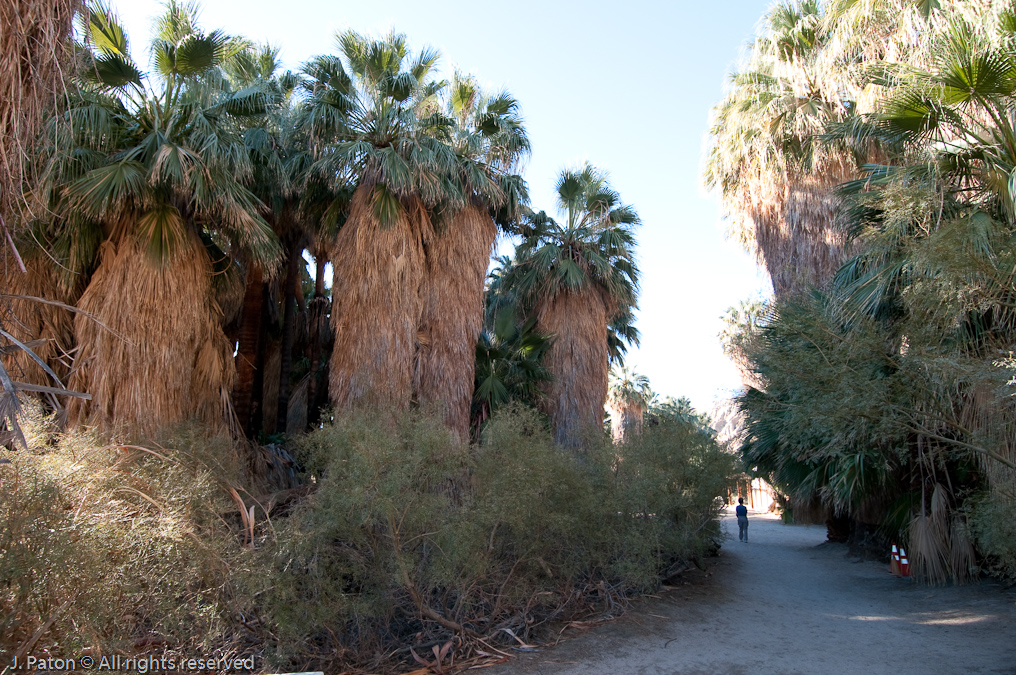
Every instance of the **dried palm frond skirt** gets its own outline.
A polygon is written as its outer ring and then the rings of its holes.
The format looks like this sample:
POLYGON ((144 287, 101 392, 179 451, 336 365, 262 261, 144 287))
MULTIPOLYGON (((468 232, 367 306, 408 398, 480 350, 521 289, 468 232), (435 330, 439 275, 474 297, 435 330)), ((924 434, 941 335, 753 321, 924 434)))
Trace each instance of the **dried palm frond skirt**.
POLYGON ((600 429, 607 395, 609 371, 607 333, 609 315, 607 302, 602 290, 594 286, 588 286, 579 292, 563 291, 538 308, 538 329, 554 336, 554 341, 544 360, 544 365, 553 376, 553 380, 545 385, 544 411, 551 417, 556 443, 574 447, 589 430, 600 429))
POLYGON ((73 401, 69 409, 71 422, 98 425, 101 429, 148 435, 163 427, 193 418, 220 427, 229 424, 232 414, 229 396, 235 375, 231 346, 222 331, 220 310, 213 297, 211 285, 212 269, 204 247, 195 233, 190 233, 173 258, 162 266, 152 262, 143 248, 129 235, 117 245, 106 241, 100 252, 100 264, 78 305, 91 316, 75 316, 75 329, 80 347, 71 378, 71 388, 92 394, 92 401, 73 401))
POLYGON ((496 234, 496 226, 484 207, 470 205, 456 213, 443 231, 436 233, 432 242, 426 248, 426 278, 421 288, 422 310, 419 345, 414 374, 414 393, 422 406, 439 406, 443 408, 445 423, 464 440, 469 439, 469 417, 473 394, 476 346, 482 326, 484 283, 496 234))
POLYGON ((340 231, 333 250, 333 300, 332 323, 336 337, 330 363, 329 392, 332 405, 337 409, 365 406, 387 410, 402 410, 409 406, 412 390, 413 361, 416 352, 421 314, 420 290, 424 269, 423 241, 432 235, 428 215, 418 199, 404 206, 393 224, 384 227, 375 216, 371 201, 372 187, 359 187, 353 197, 347 222, 340 231))

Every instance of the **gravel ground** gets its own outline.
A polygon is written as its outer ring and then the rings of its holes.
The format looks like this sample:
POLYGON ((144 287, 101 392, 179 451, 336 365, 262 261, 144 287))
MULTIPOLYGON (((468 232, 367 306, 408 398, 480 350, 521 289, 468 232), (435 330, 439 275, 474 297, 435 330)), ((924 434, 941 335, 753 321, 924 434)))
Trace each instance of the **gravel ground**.
POLYGON ((745 674, 814 675, 818 673, 915 675, 965 673, 1016 673, 1016 589, 1005 590, 991 581, 962 587, 928 587, 889 575, 887 565, 850 559, 845 545, 826 543, 824 526, 786 526, 769 514, 749 513, 749 544, 738 543, 736 522, 729 512, 722 521, 729 538, 707 572, 647 600, 619 620, 584 631, 568 629, 561 644, 486 670, 489 675, 596 675, 745 674))

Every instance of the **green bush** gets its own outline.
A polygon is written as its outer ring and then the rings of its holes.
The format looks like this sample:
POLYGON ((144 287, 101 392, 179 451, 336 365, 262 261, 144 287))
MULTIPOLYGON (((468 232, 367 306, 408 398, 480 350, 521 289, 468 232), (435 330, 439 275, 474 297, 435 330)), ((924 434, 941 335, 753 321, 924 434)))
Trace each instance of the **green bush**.
POLYGON ((1016 508, 1016 500, 1002 493, 994 498, 983 497, 976 500, 970 514, 969 523, 979 550, 985 557, 984 563, 989 572, 1009 582, 1016 582, 1016 519, 1012 516, 1016 508))
POLYGON ((481 634, 500 642, 511 642, 505 627, 524 640, 551 618, 613 607, 629 594, 656 589, 662 573, 676 561, 694 559, 718 545, 717 504, 734 464, 703 431, 686 423, 670 423, 650 428, 638 440, 615 449, 606 439, 595 439, 581 455, 558 449, 540 417, 530 409, 516 407, 493 416, 478 447, 463 447, 432 417, 410 414, 392 426, 365 415, 347 416, 305 438, 301 450, 317 484, 316 494, 275 527, 274 540, 261 551, 273 572, 253 579, 263 612, 278 639, 274 662, 281 667, 311 658, 318 668, 337 658, 375 664, 400 645, 422 639, 443 640, 452 632, 481 634))

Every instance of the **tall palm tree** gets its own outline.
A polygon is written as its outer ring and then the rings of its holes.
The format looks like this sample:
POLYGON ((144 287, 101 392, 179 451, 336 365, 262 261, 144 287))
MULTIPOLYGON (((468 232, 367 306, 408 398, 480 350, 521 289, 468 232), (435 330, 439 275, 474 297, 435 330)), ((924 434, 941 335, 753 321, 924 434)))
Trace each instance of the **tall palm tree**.
POLYGON ((842 79, 835 79, 822 53, 831 38, 823 23, 823 15, 819 0, 789 0, 773 7, 767 15, 761 35, 755 40, 747 66, 732 77, 732 90, 713 111, 712 136, 704 178, 708 187, 717 189, 733 235, 763 264, 771 279, 777 299, 826 283, 845 258, 845 237, 833 224, 837 201, 832 188, 857 176, 857 164, 852 147, 818 142, 829 124, 846 121, 856 105, 842 79))
MULTIPOLYGON (((1016 337, 1013 231, 1016 226, 1016 193, 1010 178, 1016 170, 1016 140, 1013 35, 1016 24, 1016 9, 1003 5, 984 12, 960 4, 940 10, 935 29, 922 37, 905 64, 891 64, 881 82, 883 96, 878 114, 869 117, 870 133, 893 140, 898 150, 885 166, 869 167, 868 189, 859 181, 850 187, 861 207, 853 211, 855 229, 866 248, 837 276, 849 318, 872 317, 885 327, 901 364, 918 364, 927 376, 921 398, 907 406, 906 425, 924 451, 916 464, 924 471, 965 451, 975 451, 990 493, 1002 496, 1013 493, 1016 419, 1010 400, 999 386, 1008 376, 999 370, 998 354, 1009 351, 1016 337)), ((944 522, 963 520, 950 505, 959 500, 952 485, 930 478, 909 529, 916 559, 929 577, 944 577, 947 570, 962 577, 966 570, 950 561, 942 568, 936 561, 968 546, 964 538, 936 536, 944 522)))
POLYGON ((623 443, 633 435, 641 434, 643 423, 643 416, 649 409, 654 397, 648 378, 622 366, 611 373, 608 403, 611 415, 611 432, 614 443, 623 443))
POLYGON ((524 181, 514 172, 530 148, 515 99, 505 92, 485 96, 474 78, 455 72, 444 112, 455 124, 448 141, 456 154, 455 191, 462 196, 461 206, 440 204, 434 211, 435 236, 425 246, 426 280, 421 289, 423 300, 420 330, 420 346, 415 366, 414 392, 421 405, 442 405, 446 422, 464 440, 468 438, 474 385, 475 350, 483 322, 484 284, 498 225, 509 230, 519 218, 521 208, 528 199, 524 181))
POLYGON ((637 305, 638 271, 635 261, 633 228, 640 222, 634 208, 622 204, 619 196, 609 185, 604 174, 587 165, 582 170, 562 172, 557 183, 558 203, 565 220, 561 225, 542 212, 529 215, 525 240, 516 248, 516 260, 506 281, 537 320, 539 331, 553 335, 554 341, 543 362, 554 379, 546 388, 545 409, 551 419, 558 444, 575 447, 580 444, 583 435, 601 426, 607 392, 610 355, 608 333, 612 320, 637 305))
POLYGON ((740 301, 738 305, 729 307, 722 317, 723 327, 718 336, 725 355, 729 357, 738 369, 742 383, 745 389, 752 387, 760 389, 762 385, 752 371, 750 361, 746 355, 744 342, 750 339, 755 333, 755 329, 763 323, 769 310, 765 302, 758 299, 740 301))
POLYGON ((350 30, 337 36, 342 57, 320 57, 316 63, 328 65, 329 79, 319 90, 313 112, 322 132, 332 134, 316 165, 318 173, 338 187, 351 183, 357 186, 333 247, 333 323, 335 343, 330 362, 329 387, 331 402, 338 408, 366 405, 389 409, 407 408, 412 397, 413 363, 417 350, 422 309, 421 285, 425 276, 424 245, 435 236, 429 209, 459 199, 447 177, 453 174, 456 159, 450 147, 436 138, 450 127, 451 122, 437 112, 436 94, 444 84, 428 79, 439 55, 429 48, 412 57, 407 48, 405 36, 392 33, 380 39, 369 39, 350 30))
POLYGON ((156 72, 150 79, 131 62, 126 34, 110 10, 99 6, 87 13, 82 28, 86 58, 69 113, 74 136, 69 150, 56 155, 43 191, 50 195, 67 237, 75 238, 78 225, 93 223, 101 233, 97 268, 77 305, 89 315, 75 318, 75 331, 80 348, 71 382, 94 396, 91 402, 76 401, 69 410, 73 420, 150 434, 161 426, 196 416, 218 425, 230 421, 229 393, 233 379, 232 348, 222 331, 221 310, 212 289, 213 263, 241 249, 271 268, 279 254, 278 242, 260 213, 261 204, 242 183, 251 177, 251 165, 237 121, 244 116, 263 114, 268 95, 258 88, 230 91, 217 86, 231 43, 221 32, 203 33, 195 23, 195 8, 170 2, 159 21, 152 47, 156 72))

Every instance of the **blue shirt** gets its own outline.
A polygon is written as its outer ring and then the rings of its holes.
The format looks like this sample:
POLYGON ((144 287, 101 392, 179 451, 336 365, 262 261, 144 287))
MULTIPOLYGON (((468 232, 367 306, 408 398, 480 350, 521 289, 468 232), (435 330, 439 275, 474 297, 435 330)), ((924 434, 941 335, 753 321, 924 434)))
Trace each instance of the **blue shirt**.
POLYGON ((735 508, 736 517, 741 518, 747 518, 747 509, 744 505, 740 504, 735 508))

